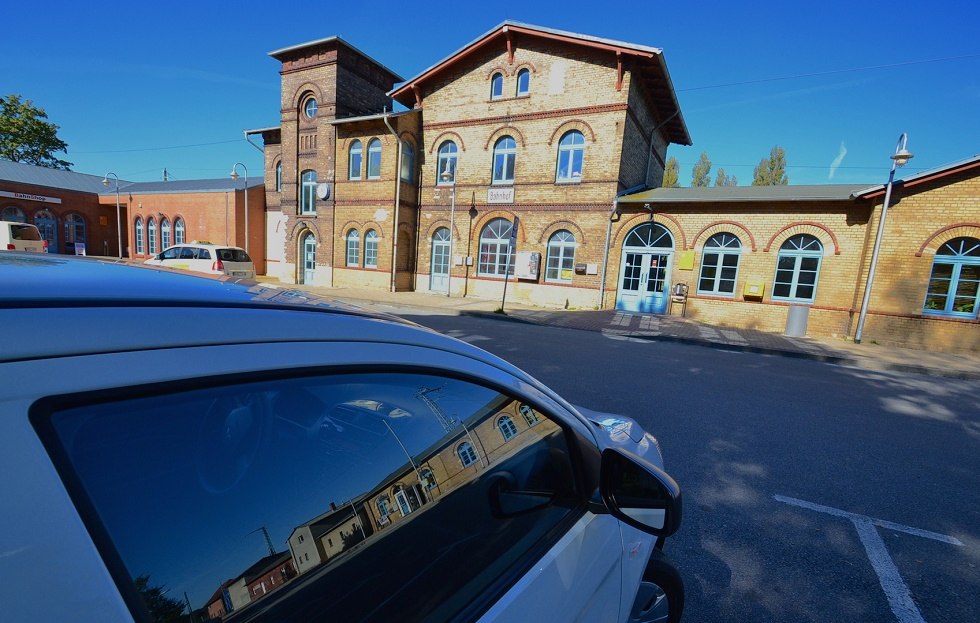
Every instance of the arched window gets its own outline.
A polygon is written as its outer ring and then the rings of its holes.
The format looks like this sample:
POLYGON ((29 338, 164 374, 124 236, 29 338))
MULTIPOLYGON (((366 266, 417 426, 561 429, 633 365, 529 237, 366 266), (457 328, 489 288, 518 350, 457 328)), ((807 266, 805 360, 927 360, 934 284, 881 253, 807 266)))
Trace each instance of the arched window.
POLYGON ((701 270, 698 285, 698 293, 730 297, 734 296, 735 287, 741 252, 741 244, 739 238, 729 233, 720 233, 714 235, 707 240, 704 246, 701 265, 701 270))
POLYGON ((316 170, 304 170, 301 175, 301 214, 315 214, 316 210, 315 202, 316 198, 317 174, 316 170))
POLYGON ((574 259, 576 247, 576 241, 574 235, 566 230, 559 230, 550 237, 548 243, 545 276, 545 281, 568 283, 572 281, 574 269, 574 259))
POLYGON ((822 243, 812 235, 800 234, 790 238, 781 246, 777 259, 777 266, 773 289, 772 299, 813 302, 823 251, 822 243))
POLYGON ((530 405, 520 404, 519 410, 529 427, 530 426, 534 426, 542 420, 530 405))
POLYGON ((530 71, 525 68, 519 71, 517 75, 517 84, 516 95, 520 96, 529 95, 530 75, 530 71))
POLYGON ((355 267, 359 266, 360 248, 360 233, 355 229, 351 229, 346 236, 346 265, 350 267, 355 267))
POLYGON ((494 73, 491 79, 491 99, 497 99, 503 97, 503 73, 494 73))
POLYGON ((377 268, 378 250, 378 242, 379 238, 377 232, 372 229, 366 232, 364 246, 364 266, 367 268, 377 268))
POLYGON ((82 216, 78 214, 69 214, 65 219, 65 245, 73 245, 77 242, 84 246, 86 242, 86 229, 85 222, 82 216))
POLYGON ((386 519, 391 513, 390 504, 390 497, 386 494, 381 496, 377 499, 376 504, 379 514, 382 519, 386 519))
POLYGON ((282 163, 281 161, 276 164, 275 171, 275 192, 282 192, 282 163))
POLYGON ((497 422, 497 426, 501 433, 504 441, 508 441, 517 435, 517 429, 512 419, 508 416, 501 416, 497 422))
POLYGON ((402 157, 400 177, 404 182, 414 182, 415 161, 415 151, 413 146, 406 141, 402 143, 402 157))
POLYGON ((381 153, 382 147, 380 139, 375 138, 368 142, 368 146, 367 179, 379 179, 381 174, 381 153))
POLYGON ((438 150, 437 173, 437 185, 452 185, 455 181, 458 151, 457 145, 452 141, 445 141, 440 146, 438 150))
POLYGON ((142 217, 136 217, 134 224, 135 253, 142 256, 145 252, 144 247, 144 223, 142 217))
POLYGON ((573 130, 564 134, 559 142, 556 179, 557 182, 580 182, 582 177, 584 161, 585 139, 581 132, 573 130))
POLYGON ((480 238, 480 255, 478 267, 478 274, 482 276, 494 276, 505 277, 508 273, 508 266, 512 264, 510 238, 513 226, 511 222, 503 218, 492 219, 483 229, 480 238))
POLYGON ((643 251, 649 249, 673 248, 673 239, 668 229, 659 223, 643 223, 630 231, 624 242, 624 248, 631 248, 643 251))
POLYGON ((171 245, 171 223, 166 217, 162 218, 160 227, 161 231, 161 249, 168 249, 171 245))
POLYGON ((148 243, 148 252, 150 255, 154 255, 158 252, 157 243, 157 225, 154 218, 150 217, 147 221, 148 243))
POLYGON ((511 136, 504 136, 497 140, 494 146, 493 153, 493 160, 492 183, 497 184, 510 184, 514 182, 514 174, 516 155, 516 142, 511 136))
POLYGON ((57 236, 58 232, 57 217, 49 209, 43 209, 36 212, 33 217, 35 225, 39 230, 43 239, 47 241, 49 252, 57 253, 59 248, 57 236))
POLYGON ((923 310, 924 314, 972 318, 977 318, 980 305, 980 239, 969 237, 957 237, 944 244, 936 251, 923 310))
POLYGON ((0 213, 0 220, 13 222, 26 223, 26 217, 22 209, 16 206, 8 206, 3 208, 2 213, 0 213))
POLYGON ((351 143, 349 151, 349 180, 361 180, 362 144, 360 140, 356 140, 351 143))
POLYGON ((477 461, 477 455, 471 443, 467 441, 462 443, 457 447, 456 451, 463 467, 467 467, 477 461))
POLYGON ((185 224, 183 218, 177 217, 174 224, 174 244, 185 244, 185 224))

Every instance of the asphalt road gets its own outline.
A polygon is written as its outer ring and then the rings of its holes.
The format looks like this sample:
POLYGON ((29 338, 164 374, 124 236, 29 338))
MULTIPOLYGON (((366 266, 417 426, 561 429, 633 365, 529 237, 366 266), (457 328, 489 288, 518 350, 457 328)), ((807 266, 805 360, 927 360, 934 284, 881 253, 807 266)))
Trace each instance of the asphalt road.
POLYGON ((975 382, 846 368, 817 362, 670 343, 608 338, 602 334, 467 316, 425 315, 403 310, 398 314, 472 343, 505 358, 533 374, 574 403, 635 418, 660 439, 668 467, 684 490, 684 524, 665 549, 681 570, 687 589, 686 621, 752 621, 977 622, 980 618, 980 400, 975 382))

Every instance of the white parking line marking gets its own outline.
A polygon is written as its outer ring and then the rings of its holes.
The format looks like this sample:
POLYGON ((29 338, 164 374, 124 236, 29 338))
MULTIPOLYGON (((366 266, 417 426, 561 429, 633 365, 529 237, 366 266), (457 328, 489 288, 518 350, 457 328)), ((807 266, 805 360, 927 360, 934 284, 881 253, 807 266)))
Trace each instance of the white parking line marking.
POLYGON ((787 504, 846 519, 852 522, 865 549, 867 555, 876 573, 894 615, 900 623, 925 623, 897 567, 891 557, 884 542, 875 526, 962 547, 962 542, 953 537, 911 527, 884 520, 873 518, 810 502, 774 494, 774 500, 787 504))

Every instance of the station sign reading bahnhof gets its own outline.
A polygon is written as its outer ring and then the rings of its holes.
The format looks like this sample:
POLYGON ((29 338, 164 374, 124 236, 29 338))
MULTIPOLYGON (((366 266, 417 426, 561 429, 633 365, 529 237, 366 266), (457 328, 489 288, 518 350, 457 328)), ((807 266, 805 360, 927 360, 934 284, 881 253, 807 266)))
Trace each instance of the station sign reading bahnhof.
POLYGON ((39 195, 6 191, 0 190, 0 197, 6 197, 23 200, 49 203, 62 204, 62 199, 55 197, 50 197, 39 195))

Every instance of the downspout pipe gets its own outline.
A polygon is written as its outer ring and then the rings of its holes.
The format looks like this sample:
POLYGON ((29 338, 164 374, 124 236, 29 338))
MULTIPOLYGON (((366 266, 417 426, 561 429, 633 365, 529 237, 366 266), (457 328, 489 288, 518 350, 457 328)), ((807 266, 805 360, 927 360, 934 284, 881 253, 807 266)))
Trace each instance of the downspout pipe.
POLYGON ((619 197, 613 199, 613 206, 607 221, 607 228, 604 247, 604 254, 602 271, 599 288, 599 302, 598 307, 600 310, 604 308, 605 287, 609 255, 612 223, 618 211, 619 197))
POLYGON ((395 137, 398 148, 398 154, 395 178, 396 182, 393 219, 391 272, 390 291, 396 292, 397 255, 398 224, 400 203, 401 175, 401 171, 403 156, 403 144, 402 140, 390 124, 389 119, 390 113, 385 107, 383 120, 390 133, 395 137))

